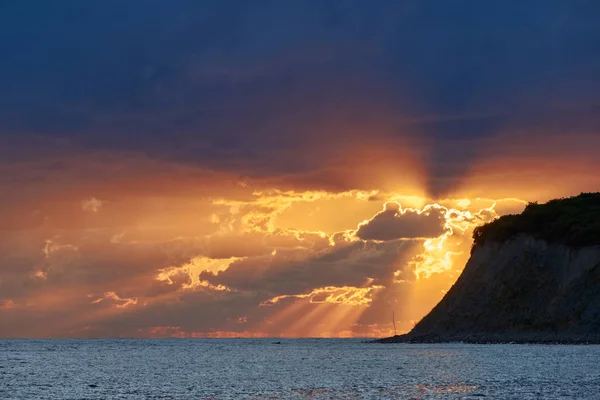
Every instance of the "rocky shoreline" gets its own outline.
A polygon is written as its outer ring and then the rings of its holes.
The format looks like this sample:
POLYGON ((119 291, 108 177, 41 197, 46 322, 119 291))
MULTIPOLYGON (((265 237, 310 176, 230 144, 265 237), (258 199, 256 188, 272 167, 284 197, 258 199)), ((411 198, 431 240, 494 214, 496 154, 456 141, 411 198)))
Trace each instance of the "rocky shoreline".
POLYGON ((536 344, 559 345, 596 345, 600 344, 600 335, 596 334, 592 335, 568 335, 541 333, 512 333, 510 334, 466 334, 443 336, 432 334, 428 334, 414 335, 408 334, 373 340, 369 343, 412 343, 417 344, 432 343, 457 343, 480 344, 536 344))

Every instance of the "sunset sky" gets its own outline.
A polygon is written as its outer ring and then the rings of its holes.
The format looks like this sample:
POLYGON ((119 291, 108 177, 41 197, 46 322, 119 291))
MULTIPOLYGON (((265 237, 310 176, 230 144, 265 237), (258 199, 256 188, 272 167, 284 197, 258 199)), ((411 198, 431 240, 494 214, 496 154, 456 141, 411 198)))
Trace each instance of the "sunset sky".
POLYGON ((484 1, 303 1, 72 1, 12 1, 0 8, 0 337, 91 337, 384 336, 393 334, 392 313, 399 333, 407 331, 437 303, 459 275, 470 253, 472 228, 504 214, 520 212, 528 202, 600 190, 600 3, 594 0, 484 1))

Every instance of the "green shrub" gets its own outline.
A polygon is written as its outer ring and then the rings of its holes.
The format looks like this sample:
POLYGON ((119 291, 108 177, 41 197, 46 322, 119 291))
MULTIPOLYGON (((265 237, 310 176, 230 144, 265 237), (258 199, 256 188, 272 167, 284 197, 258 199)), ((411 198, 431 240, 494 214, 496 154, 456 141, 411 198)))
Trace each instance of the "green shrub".
POLYGON ((544 204, 539 204, 535 202, 529 203, 521 214, 503 216, 492 222, 476 228, 473 233, 474 245, 481 245, 489 241, 498 242, 503 242, 519 234, 524 234, 553 243, 562 244, 573 247, 579 247, 595 245, 600 245, 600 193, 583 193, 578 196, 551 200, 544 204))

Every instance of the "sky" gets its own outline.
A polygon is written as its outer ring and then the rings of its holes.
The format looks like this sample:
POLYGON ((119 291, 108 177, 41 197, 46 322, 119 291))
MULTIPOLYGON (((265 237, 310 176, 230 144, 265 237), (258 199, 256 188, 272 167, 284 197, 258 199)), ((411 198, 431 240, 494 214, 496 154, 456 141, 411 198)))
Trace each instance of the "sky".
POLYGON ((405 0, 173 1, 28 1, 0 5, 0 276, 0 337, 368 337, 394 334, 407 331, 440 300, 459 275, 470 255, 472 229, 504 214, 520 212, 527 203, 599 190, 600 182, 600 5, 596 0, 482 1, 405 0))

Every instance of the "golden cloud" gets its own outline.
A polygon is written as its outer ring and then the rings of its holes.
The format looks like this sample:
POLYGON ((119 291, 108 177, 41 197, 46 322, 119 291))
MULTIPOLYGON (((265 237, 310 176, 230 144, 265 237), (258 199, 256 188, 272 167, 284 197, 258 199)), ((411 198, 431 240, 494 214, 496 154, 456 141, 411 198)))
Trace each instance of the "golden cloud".
POLYGON ((294 298, 301 299, 308 299, 310 303, 324 303, 367 306, 371 304, 373 295, 376 291, 385 288, 381 285, 375 285, 368 287, 338 287, 332 286, 317 288, 306 294, 283 295, 274 297, 260 304, 263 306, 273 305, 284 299, 294 298))

